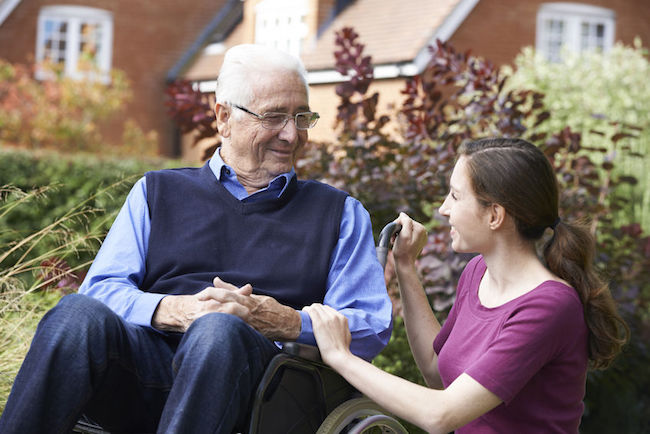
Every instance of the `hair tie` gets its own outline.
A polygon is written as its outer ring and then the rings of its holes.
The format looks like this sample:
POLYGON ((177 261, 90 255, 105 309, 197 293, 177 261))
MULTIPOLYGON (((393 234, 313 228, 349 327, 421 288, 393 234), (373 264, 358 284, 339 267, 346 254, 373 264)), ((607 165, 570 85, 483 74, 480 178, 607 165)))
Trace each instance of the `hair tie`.
POLYGON ((549 226, 551 229, 555 230, 558 225, 561 221, 561 218, 558 216, 554 222, 554 223, 549 226))

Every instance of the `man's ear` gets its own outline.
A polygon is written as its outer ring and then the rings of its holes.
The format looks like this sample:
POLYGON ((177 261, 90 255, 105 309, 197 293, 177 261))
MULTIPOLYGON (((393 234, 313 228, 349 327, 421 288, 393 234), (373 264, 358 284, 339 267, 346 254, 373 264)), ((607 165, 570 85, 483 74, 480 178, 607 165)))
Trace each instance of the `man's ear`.
POLYGON ((216 117, 217 124, 217 128, 221 136, 225 138, 230 136, 230 128, 231 110, 228 106, 218 103, 216 103, 214 108, 216 117))
POLYGON ((488 213, 489 211, 489 226, 491 230, 495 230, 499 228, 503 225, 506 218, 506 211, 504 207, 498 204, 493 203, 489 205, 488 213))

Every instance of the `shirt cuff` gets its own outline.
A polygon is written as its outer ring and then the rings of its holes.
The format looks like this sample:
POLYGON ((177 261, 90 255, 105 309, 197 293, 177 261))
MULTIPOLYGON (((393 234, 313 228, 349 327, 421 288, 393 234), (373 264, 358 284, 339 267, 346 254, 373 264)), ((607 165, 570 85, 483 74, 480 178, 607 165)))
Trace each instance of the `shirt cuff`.
POLYGON ((312 345, 317 345, 314 337, 311 319, 308 313, 300 309, 299 313, 301 317, 301 332, 295 342, 302 343, 312 345))
POLYGON ((153 328, 152 323, 153 315, 161 299, 167 296, 169 294, 150 293, 144 292, 139 295, 133 306, 128 318, 128 321, 134 324, 146 327, 153 328))

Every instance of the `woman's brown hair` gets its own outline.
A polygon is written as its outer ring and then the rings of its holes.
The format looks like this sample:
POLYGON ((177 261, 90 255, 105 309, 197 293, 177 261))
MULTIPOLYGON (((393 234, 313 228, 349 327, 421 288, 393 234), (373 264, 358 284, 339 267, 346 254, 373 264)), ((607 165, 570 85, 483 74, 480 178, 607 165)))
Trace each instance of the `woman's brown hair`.
POLYGON ((570 284, 576 291, 583 305, 586 323, 589 330, 589 357, 593 368, 605 368, 610 365, 629 337, 629 329, 619 314, 607 284, 599 276, 593 266, 595 247, 594 239, 585 223, 562 220, 558 213, 558 184, 553 168, 544 154, 534 145, 522 139, 494 138, 463 143, 457 153, 466 156, 473 190, 482 204, 498 203, 514 218, 518 232, 525 239, 533 241, 539 240, 548 228, 553 229, 553 235, 544 245, 543 258, 550 271, 570 284))

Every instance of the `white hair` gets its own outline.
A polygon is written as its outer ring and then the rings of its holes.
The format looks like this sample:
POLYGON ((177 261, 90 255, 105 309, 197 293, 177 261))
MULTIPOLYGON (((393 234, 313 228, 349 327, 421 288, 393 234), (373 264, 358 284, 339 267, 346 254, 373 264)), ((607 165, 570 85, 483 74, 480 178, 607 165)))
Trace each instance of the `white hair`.
POLYGON ((252 84, 257 76, 281 71, 298 73, 304 85, 308 95, 307 73, 301 60, 285 52, 266 46, 251 44, 242 44, 231 47, 226 53, 218 76, 215 94, 217 104, 235 104, 248 105, 254 98, 252 84))

